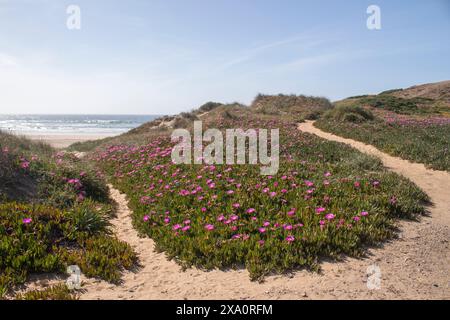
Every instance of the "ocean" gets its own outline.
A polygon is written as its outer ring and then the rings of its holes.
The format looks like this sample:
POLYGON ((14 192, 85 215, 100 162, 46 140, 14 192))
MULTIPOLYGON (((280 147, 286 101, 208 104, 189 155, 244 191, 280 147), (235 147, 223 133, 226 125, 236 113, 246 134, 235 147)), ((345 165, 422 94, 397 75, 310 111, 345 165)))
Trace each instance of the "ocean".
POLYGON ((110 136, 117 135, 139 126, 144 123, 152 120, 158 117, 158 115, 0 115, 0 130, 12 133, 28 135, 87 135, 110 136))

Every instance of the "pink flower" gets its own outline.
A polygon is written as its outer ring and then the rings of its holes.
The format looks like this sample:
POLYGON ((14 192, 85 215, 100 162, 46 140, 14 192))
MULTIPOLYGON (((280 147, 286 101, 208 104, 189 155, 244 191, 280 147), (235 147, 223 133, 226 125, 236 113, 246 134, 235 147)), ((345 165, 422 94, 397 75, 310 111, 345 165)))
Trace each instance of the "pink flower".
POLYGON ((183 227, 179 224, 176 224, 171 228, 175 231, 182 228, 183 227))
POLYGON ((170 223, 171 219, 168 217, 167 216, 164 220, 164 221, 166 224, 170 223))
POLYGON ((205 229, 209 231, 213 231, 215 229, 214 225, 210 224, 206 224, 208 225, 205 225, 205 229))
POLYGON ((232 190, 228 190, 226 193, 229 195, 234 194, 234 191, 232 190))
POLYGON ((366 211, 362 211, 361 214, 361 216, 367 216, 368 214, 368 212, 366 211))
POLYGON ((358 181, 354 182, 354 186, 355 188, 359 188, 360 187, 360 183, 361 182, 358 181))
POLYGON ((187 225, 191 223, 191 222, 192 221, 188 219, 183 222, 186 226, 187 225))
POLYGON ((221 222, 225 220, 225 219, 224 215, 220 215, 217 219, 217 221, 221 222))
POLYGON ((315 208, 317 209, 315 210, 317 214, 319 214, 325 211, 326 209, 323 207, 317 207, 319 208, 315 208))
POLYGON ((285 225, 284 228, 286 230, 292 230, 293 229, 292 225, 285 225))
POLYGON ((257 230, 261 233, 265 233, 266 232, 266 228, 262 227, 261 227, 257 230))
POLYGON ((30 162, 26 161, 23 161, 20 166, 21 166, 21 168, 25 169, 29 168, 30 162))
POLYGON ((266 221, 263 223, 264 228, 265 227, 266 227, 270 226, 270 222, 266 221))
POLYGON ((355 216, 354 218, 353 216, 353 220, 357 222, 358 221, 360 221, 360 217, 359 216, 355 216))
POLYGON ((327 220, 331 220, 335 218, 335 215, 331 213, 329 213, 325 215, 325 217, 327 220))
POLYGON ((231 206, 233 206, 233 208, 239 208, 240 206, 240 204, 239 203, 235 203, 231 206))
POLYGON ((314 185, 314 183, 308 180, 305 180, 305 185, 309 187, 315 186, 314 185))
POLYGON ((240 218, 236 215, 231 215, 230 218, 232 221, 236 221, 240 218))
POLYGON ((331 175, 331 173, 329 172, 327 172, 323 175, 326 177, 332 176, 331 175))
POLYGON ((184 232, 189 230, 191 227, 189 226, 184 226, 181 230, 184 232))
POLYGON ((259 240, 258 243, 261 247, 262 246, 265 244, 265 241, 263 240, 259 240))
POLYGON ((201 210, 202 212, 206 212, 208 210, 204 207, 202 207, 201 210))
POLYGON ((23 224, 28 224, 32 222, 32 218, 26 218, 22 219, 23 224))
POLYGON ((257 211, 253 208, 249 208, 246 212, 249 214, 256 212, 257 211))
POLYGON ((294 241, 295 241, 295 237, 291 235, 289 235, 284 239, 289 243, 290 243, 294 241))
POLYGON ((286 189, 282 189, 281 192, 282 193, 287 193, 287 190, 286 189))
POLYGON ((143 221, 148 221, 149 219, 149 215, 146 215, 143 217, 143 221))
POLYGON ((319 223, 321 226, 325 225, 326 221, 324 220, 320 220, 319 223))
POLYGON ((296 210, 293 208, 291 210, 287 212, 288 217, 289 216, 291 216, 295 215, 296 210))

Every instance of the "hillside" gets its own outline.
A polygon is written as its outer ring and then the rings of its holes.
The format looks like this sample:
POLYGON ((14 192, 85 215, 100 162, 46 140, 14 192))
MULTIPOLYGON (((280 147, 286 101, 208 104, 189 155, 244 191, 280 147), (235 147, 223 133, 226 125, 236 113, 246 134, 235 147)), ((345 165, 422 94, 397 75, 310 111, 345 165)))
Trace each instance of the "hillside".
POLYGON ((328 99, 320 97, 316 97, 301 95, 285 95, 281 94, 277 95, 267 95, 259 94, 254 100, 251 105, 251 108, 258 113, 269 115, 284 116, 294 117, 294 118, 299 120, 306 119, 315 119, 325 110, 332 108, 332 106, 328 99))
POLYGON ((350 97, 333 103, 337 106, 349 106, 370 107, 376 110, 392 112, 399 114, 418 115, 450 115, 450 81, 444 81, 442 82, 432 83, 414 86, 404 89, 397 89, 387 90, 375 95, 363 95, 350 97))
POLYGON ((72 151, 80 151, 87 152, 99 147, 104 147, 116 144, 139 144, 152 139, 156 136, 168 134, 174 129, 179 128, 191 128, 195 120, 202 120, 205 126, 221 121, 228 121, 246 118, 263 119, 269 120, 272 119, 295 121, 301 121, 305 119, 315 119, 327 110, 332 108, 330 101, 325 98, 300 95, 264 95, 260 94, 254 100, 249 107, 237 102, 226 104, 215 102, 208 102, 199 107, 194 109, 189 112, 182 112, 176 115, 166 115, 146 123, 123 134, 118 136, 99 140, 76 143, 68 148, 72 151))
POLYGON ((450 80, 445 81, 413 86, 408 88, 393 92, 392 95, 397 97, 404 98, 426 98, 436 100, 441 100, 446 102, 450 105, 450 80))

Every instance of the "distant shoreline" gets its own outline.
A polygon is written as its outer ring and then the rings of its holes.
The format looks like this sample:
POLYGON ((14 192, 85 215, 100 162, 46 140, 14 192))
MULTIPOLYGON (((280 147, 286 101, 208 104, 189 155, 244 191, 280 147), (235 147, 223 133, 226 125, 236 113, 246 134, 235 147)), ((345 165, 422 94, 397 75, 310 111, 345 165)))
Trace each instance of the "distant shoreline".
POLYGON ((0 115, 0 130, 9 133, 17 135, 25 136, 33 140, 39 140, 44 141, 56 148, 64 148, 76 142, 81 142, 89 140, 94 140, 119 135, 150 121, 154 120, 159 115, 90 115, 86 114, 70 115, 52 115, 38 114, 36 115, 0 115))
POLYGON ((42 141, 50 145, 55 148, 65 148, 76 142, 82 142, 90 140, 96 140, 105 138, 115 136, 115 134, 38 134, 20 133, 20 135, 26 136, 32 140, 37 141, 42 141))

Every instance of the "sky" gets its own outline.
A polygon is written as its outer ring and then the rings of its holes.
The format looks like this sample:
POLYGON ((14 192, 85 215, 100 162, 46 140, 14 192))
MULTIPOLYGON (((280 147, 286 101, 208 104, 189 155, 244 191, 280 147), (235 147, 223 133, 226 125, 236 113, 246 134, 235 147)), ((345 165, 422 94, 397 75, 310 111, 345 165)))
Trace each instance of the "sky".
POLYGON ((250 103, 257 94, 302 94, 323 96, 335 101, 353 95, 379 92, 384 90, 450 79, 450 0, 415 1, 347 0, 343 1, 257 0, 132 0, 123 1, 101 0, 0 0, 0 114, 172 114, 193 109, 208 101, 250 103), (380 7, 381 30, 367 29, 367 9, 371 4, 380 7), (80 8, 80 29, 69 29, 66 21, 74 16, 66 10, 70 4, 80 8))

